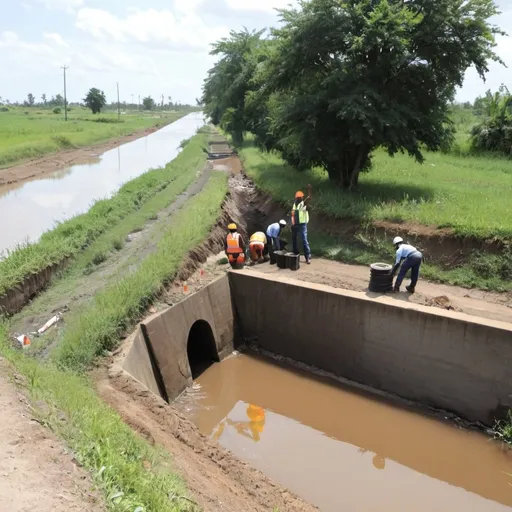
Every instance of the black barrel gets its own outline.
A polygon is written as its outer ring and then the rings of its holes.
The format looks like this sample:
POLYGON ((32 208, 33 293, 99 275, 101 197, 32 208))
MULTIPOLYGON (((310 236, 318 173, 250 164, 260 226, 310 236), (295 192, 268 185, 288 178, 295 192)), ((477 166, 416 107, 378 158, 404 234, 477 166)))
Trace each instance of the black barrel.
POLYGON ((300 266, 300 256, 290 252, 285 254, 286 262, 286 268, 291 269, 289 270, 295 271, 299 270, 300 266))
POLYGON ((391 265, 384 263, 375 263, 370 266, 370 280, 369 289, 371 292, 384 293, 389 292, 393 290, 393 277, 391 273, 393 267, 391 265))
POLYGON ((283 251, 275 251, 276 260, 278 268, 285 269, 286 267, 286 261, 285 252, 283 251))

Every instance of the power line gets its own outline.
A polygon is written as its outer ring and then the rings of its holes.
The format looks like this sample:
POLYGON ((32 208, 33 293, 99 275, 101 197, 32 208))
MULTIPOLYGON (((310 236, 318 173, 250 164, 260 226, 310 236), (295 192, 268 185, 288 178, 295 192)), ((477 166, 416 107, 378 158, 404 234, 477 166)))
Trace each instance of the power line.
POLYGON ((67 101, 66 82, 66 70, 70 68, 67 66, 63 66, 62 69, 63 69, 64 85, 64 103, 65 117, 65 121, 67 121, 67 101))

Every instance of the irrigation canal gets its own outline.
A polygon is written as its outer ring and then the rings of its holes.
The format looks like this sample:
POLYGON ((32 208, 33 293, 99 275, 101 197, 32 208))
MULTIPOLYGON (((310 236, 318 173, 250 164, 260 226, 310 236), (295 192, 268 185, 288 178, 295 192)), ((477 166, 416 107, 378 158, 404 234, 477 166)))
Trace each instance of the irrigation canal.
POLYGON ((194 135, 199 127, 204 125, 203 113, 199 112, 190 114, 172 123, 153 133, 91 158, 90 162, 62 169, 47 177, 33 181, 0 187, 0 218, 9 219, 0 226, 0 253, 25 242, 34 242, 46 231, 53 228, 56 222, 66 220, 78 214, 86 212, 95 200, 109 197, 125 183, 153 168, 162 167, 176 157, 179 151, 180 142, 194 135))

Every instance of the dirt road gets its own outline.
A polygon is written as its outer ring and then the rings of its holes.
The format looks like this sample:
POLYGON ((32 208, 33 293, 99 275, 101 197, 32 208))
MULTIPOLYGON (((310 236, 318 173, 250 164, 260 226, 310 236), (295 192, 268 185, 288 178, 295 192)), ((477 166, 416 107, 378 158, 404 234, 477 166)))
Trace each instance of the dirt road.
MULTIPOLYGON (((104 152, 152 133, 158 129, 153 127, 111 140, 107 142, 86 147, 67 151, 61 151, 39 158, 33 159, 11 167, 0 169, 0 187, 16 183, 37 179, 74 165, 87 164, 95 163, 104 152)), ((6 186, 5 191, 9 190, 6 186)))
MULTIPOLYGON (((301 268, 296 272, 281 270, 268 264, 260 265, 250 268, 249 271, 269 273, 282 273, 288 277, 308 282, 317 283, 357 291, 365 291, 369 297, 379 300, 386 300, 401 301, 453 310, 480 317, 512 323, 512 296, 508 294, 502 294, 433 283, 420 280, 414 295, 404 292, 384 295, 368 292, 369 274, 369 268, 364 266, 349 265, 322 259, 314 260, 310 266, 301 263, 301 268)), ((410 283, 406 278, 404 285, 410 283)))
MULTIPOLYGON (((92 490, 92 484, 89 474, 77 465, 72 456, 50 431, 36 422, 26 399, 9 379, 10 372, 5 360, 0 360, 0 481, 0 510, 8 512, 70 512, 74 511, 95 512, 105 511, 98 494, 92 490)), ((14 379, 20 379, 14 375, 14 379)))

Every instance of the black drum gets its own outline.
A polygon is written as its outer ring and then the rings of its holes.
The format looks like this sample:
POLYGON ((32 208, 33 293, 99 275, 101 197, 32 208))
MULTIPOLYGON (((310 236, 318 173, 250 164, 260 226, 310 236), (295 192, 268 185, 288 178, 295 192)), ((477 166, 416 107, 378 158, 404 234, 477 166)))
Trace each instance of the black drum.
POLYGON ((389 292, 393 290, 393 277, 391 273, 393 267, 391 265, 384 263, 375 263, 370 266, 370 280, 369 289, 371 292, 384 293, 389 292))

